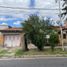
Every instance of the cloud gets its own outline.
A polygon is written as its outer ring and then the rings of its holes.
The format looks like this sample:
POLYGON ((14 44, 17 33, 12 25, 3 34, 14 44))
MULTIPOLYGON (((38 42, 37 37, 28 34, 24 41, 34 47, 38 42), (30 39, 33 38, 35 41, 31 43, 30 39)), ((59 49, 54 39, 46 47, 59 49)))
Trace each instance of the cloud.
POLYGON ((0 15, 0 21, 5 21, 3 22, 11 20, 15 20, 17 18, 6 18, 5 16, 1 17, 0 15))
POLYGON ((8 24, 4 22, 0 25, 8 25, 8 24))
POLYGON ((15 25, 20 25, 21 23, 21 21, 17 21, 12 23, 15 25))
POLYGON ((0 21, 6 21, 8 19, 4 18, 0 18, 0 21))
POLYGON ((28 4, 29 0, 3 0, 3 3, 1 4, 8 6, 15 7, 28 7, 28 4), (21 5, 22 5, 23 6, 21 6, 21 5))
MULTIPOLYGON (((39 14, 39 16, 47 17, 51 17, 55 19, 56 20, 57 20, 59 11, 57 10, 52 11, 54 10, 30 10, 16 9, 12 9, 4 8, 0 8, 0 15, 4 15, 15 16, 13 18, 9 18, 3 17, 0 18, 0 21, 6 21, 15 20, 15 18, 22 18, 24 20, 28 18, 30 14, 39 14)), ((23 7, 27 8, 30 8, 30 0, 0 0, 0 4, 8 7, 20 7, 25 8, 23 7)), ((54 9, 59 7, 58 3, 55 3, 55 0, 35 0, 35 7, 49 9, 54 9)), ((18 21, 11 24, 18 25, 20 24, 20 21, 18 21)), ((62 5, 61 4, 61 6, 62 6, 62 5)))

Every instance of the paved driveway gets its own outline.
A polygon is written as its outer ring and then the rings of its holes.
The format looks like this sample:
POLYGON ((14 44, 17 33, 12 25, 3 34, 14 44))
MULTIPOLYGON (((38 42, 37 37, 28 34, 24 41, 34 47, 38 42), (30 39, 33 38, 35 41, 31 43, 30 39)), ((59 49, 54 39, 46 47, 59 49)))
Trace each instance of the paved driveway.
POLYGON ((43 58, 41 59, 20 59, 6 60, 0 60, 0 67, 67 67, 67 58, 43 58))

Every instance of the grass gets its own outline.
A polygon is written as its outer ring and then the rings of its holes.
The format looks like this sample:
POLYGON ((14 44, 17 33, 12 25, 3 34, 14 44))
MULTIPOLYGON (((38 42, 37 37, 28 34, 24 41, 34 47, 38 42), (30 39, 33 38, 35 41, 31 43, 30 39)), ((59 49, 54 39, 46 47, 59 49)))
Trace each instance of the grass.
POLYGON ((1 49, 0 52, 0 57, 4 57, 7 52, 7 50, 1 49))
POLYGON ((20 57, 25 54, 24 53, 22 50, 22 49, 17 49, 15 52, 15 56, 20 57))
POLYGON ((9 52, 9 50, 1 49, 0 50, 0 57, 23 57, 25 54, 25 56, 29 55, 27 56, 36 55, 47 55, 45 56, 53 55, 66 57, 65 56, 67 57, 67 50, 63 51, 61 50, 63 49, 57 48, 53 51, 55 52, 50 51, 52 50, 48 48, 43 50, 44 51, 39 51, 36 49, 31 49, 28 51, 23 51, 23 50, 19 48, 20 49, 11 50, 11 48, 9 52))
POLYGON ((30 55, 28 56, 33 55, 64 55, 62 56, 67 55, 67 51, 62 51, 62 49, 55 49, 54 53, 53 51, 52 53, 51 49, 44 49, 44 51, 39 51, 36 49, 32 49, 26 52, 25 52, 20 49, 15 52, 15 56, 22 57, 24 55, 30 55))

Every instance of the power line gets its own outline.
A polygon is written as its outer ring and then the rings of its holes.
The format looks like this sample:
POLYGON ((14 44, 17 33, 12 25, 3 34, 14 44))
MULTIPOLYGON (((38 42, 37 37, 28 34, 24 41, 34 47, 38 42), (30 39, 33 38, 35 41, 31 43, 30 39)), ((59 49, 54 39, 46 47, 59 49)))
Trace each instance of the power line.
MULTIPOLYGON (((5 8, 14 9, 18 9, 29 10, 60 10, 58 9, 53 9, 41 8, 28 8, 22 7, 24 8, 20 7, 12 7, 4 6, 0 5, 0 8, 5 8)), ((61 10, 62 10, 62 9, 61 8, 61 10)))
MULTIPOLYGON (((36 12, 28 12, 28 11, 24 11, 22 10, 22 11, 7 11, 7 12, 0 11, 1 15, 2 13, 12 13, 12 14, 26 14, 26 13, 36 13, 36 12)), ((59 14, 58 12, 51 13, 51 14, 59 14)), ((43 12, 47 14, 50 14, 50 12, 43 12)), ((42 13, 43 15, 45 15, 42 13)), ((41 14, 41 13, 40 13, 41 14)))

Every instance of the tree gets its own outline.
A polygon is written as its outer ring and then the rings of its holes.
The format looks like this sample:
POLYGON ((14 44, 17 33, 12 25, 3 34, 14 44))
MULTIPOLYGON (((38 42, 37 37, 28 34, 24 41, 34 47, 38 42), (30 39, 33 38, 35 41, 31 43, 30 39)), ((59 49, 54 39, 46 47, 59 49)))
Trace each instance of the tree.
MULTIPOLYGON (((27 39, 31 40, 31 41, 38 49, 38 50, 42 51, 44 48, 44 47, 47 43, 46 39, 47 41, 46 36, 46 35, 50 35, 53 31, 53 29, 49 27, 51 27, 52 26, 50 20, 48 18, 46 21, 40 18, 36 15, 32 15, 28 18, 29 19, 24 21, 26 22, 22 23, 22 25, 24 29, 24 31, 27 37, 27 39)), ((50 42, 51 44, 50 43, 51 48, 53 44, 53 46, 55 45, 54 42, 52 43, 51 38, 52 39, 54 39, 52 38, 51 37, 53 36, 50 37, 51 39, 50 38, 49 44, 50 42)), ((27 42, 25 45, 27 49, 27 42)), ((55 35, 54 37, 56 37, 55 35)), ((52 35, 53 35, 53 34, 52 33, 52 35)), ((54 41, 55 41, 56 40, 54 40, 54 41)), ((54 50, 54 47, 53 48, 54 50)))
MULTIPOLYGON (((64 8, 61 10, 66 11, 61 14, 65 16, 67 15, 67 0, 62 0, 64 1, 64 5, 63 3, 64 8)), ((66 19, 67 21, 67 18, 66 19)))
POLYGON ((29 40, 30 38, 31 41, 40 51, 43 50, 43 49, 45 45, 45 41, 46 43, 45 39, 46 41, 45 37, 47 29, 47 25, 49 25, 42 19, 41 19, 36 15, 31 15, 28 20, 27 20, 23 23, 22 24, 22 25, 24 29, 25 34, 27 34, 29 40))
MULTIPOLYGON (((61 38, 62 50, 64 51, 63 38, 62 26, 61 21, 62 23, 62 18, 63 16, 65 20, 66 18, 65 17, 67 13, 67 10, 66 10, 67 6, 64 5, 66 5, 67 1, 66 0, 59 0, 59 13, 60 23, 59 21, 60 26, 61 38), (65 12, 61 13, 61 2, 62 1, 66 2, 62 5, 66 7, 63 8, 62 10, 65 10, 65 12)), ((58 0, 55 1, 58 2, 58 0)))
POLYGON ((25 44, 24 42, 25 46, 25 49, 23 50, 28 51, 29 50, 28 47, 27 43, 28 44, 27 40, 28 41, 27 35, 25 33, 24 35, 24 40, 25 44))
POLYGON ((61 10, 63 10, 63 13, 61 15, 62 17, 63 15, 66 20, 67 20, 67 17, 65 18, 66 14, 67 16, 67 0, 59 0, 55 0, 57 4, 58 1, 59 1, 59 7, 61 5, 60 2, 63 1, 64 1, 63 5, 61 6, 65 7, 61 10))

